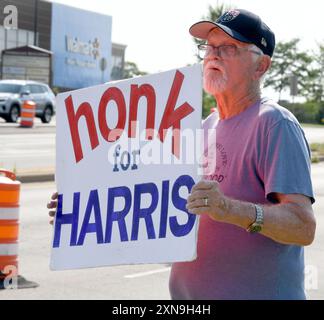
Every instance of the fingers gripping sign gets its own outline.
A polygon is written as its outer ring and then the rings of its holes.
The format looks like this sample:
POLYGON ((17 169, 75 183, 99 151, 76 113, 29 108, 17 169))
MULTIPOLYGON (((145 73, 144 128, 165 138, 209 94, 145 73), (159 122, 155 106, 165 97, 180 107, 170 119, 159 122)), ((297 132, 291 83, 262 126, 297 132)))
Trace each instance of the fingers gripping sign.
POLYGON ((52 225, 53 225, 54 219, 56 212, 57 204, 58 192, 54 192, 51 197, 51 201, 47 203, 47 208, 49 209, 53 209, 48 212, 48 214, 50 217, 49 223, 52 225))
POLYGON ((209 215, 213 219, 219 221, 224 221, 224 216, 228 210, 228 200, 219 188, 219 183, 215 181, 202 180, 194 185, 189 196, 188 195, 186 208, 190 213, 200 215, 205 214, 209 215))

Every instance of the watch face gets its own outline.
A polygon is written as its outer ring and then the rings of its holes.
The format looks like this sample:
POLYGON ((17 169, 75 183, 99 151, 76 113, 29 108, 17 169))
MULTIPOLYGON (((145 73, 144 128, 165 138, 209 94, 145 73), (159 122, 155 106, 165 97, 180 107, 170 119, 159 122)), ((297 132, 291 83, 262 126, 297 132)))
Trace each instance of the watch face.
POLYGON ((262 228, 261 225, 253 225, 250 230, 251 233, 255 233, 260 232, 262 228))

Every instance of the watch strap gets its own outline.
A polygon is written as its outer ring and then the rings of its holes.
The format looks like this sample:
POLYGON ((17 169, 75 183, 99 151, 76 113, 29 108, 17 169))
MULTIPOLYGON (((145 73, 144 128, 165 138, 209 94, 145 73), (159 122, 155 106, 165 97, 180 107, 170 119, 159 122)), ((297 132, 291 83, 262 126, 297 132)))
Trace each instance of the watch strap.
POLYGON ((256 204, 254 204, 256 214, 256 218, 254 222, 249 225, 247 229, 248 232, 253 233, 259 232, 262 230, 264 219, 264 212, 262 207, 256 204))

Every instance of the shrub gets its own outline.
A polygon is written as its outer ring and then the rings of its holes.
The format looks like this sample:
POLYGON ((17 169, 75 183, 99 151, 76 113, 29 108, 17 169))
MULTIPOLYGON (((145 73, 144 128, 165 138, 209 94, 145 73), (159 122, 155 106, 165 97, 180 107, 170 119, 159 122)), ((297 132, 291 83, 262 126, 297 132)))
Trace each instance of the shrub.
POLYGON ((313 101, 308 101, 304 103, 290 103, 286 101, 282 101, 278 103, 285 107, 293 113, 298 120, 299 122, 308 123, 323 123, 324 113, 324 103, 320 103, 313 101))

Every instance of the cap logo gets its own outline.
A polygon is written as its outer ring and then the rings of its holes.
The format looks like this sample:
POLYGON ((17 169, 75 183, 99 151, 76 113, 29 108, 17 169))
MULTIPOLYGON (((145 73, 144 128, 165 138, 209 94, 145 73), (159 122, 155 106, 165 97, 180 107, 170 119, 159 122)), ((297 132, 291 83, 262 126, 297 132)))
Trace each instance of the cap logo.
POLYGON ((231 10, 227 12, 221 17, 220 21, 223 22, 227 22, 231 21, 237 17, 240 13, 240 11, 238 10, 231 10))
POLYGON ((263 39, 262 37, 261 42, 261 44, 265 47, 267 47, 267 42, 264 37, 263 39))

